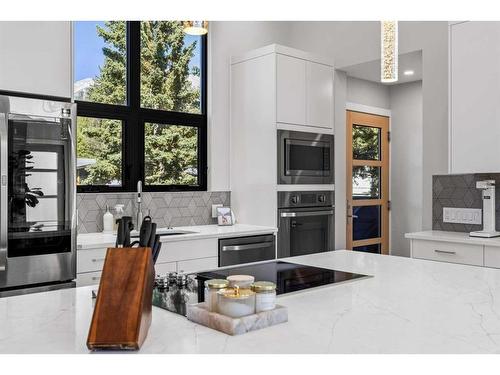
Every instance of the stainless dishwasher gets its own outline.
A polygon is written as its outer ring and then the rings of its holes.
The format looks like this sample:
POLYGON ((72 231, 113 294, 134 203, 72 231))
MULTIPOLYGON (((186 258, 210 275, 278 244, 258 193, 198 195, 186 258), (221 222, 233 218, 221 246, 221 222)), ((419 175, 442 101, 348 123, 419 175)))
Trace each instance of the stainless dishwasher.
POLYGON ((276 258, 276 253, 275 236, 272 234, 268 235, 264 235, 219 239, 219 267, 234 265, 245 263, 255 262, 274 259, 276 258))

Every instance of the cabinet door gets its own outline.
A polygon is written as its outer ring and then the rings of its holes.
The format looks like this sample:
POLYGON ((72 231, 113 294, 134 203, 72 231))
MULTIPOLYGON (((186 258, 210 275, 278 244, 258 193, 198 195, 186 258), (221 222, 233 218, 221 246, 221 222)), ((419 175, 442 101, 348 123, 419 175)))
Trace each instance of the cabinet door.
POLYGON ((184 241, 166 242, 162 243, 162 247, 156 263, 178 262, 182 260, 186 260, 210 257, 218 257, 218 238, 207 238, 209 239, 185 240, 184 241))
POLYGON ((500 142, 500 81, 500 24, 496 22, 466 22, 451 26, 451 59, 450 63, 451 79, 450 105, 451 117, 451 173, 483 173, 500 172, 500 150, 498 146, 500 142))
POLYGON ((207 258, 195 259, 190 260, 180 261, 177 264, 177 272, 190 273, 204 271, 212 270, 218 268, 218 257, 211 257, 207 258))
POLYGON ((0 49, 1 53, 0 66, 0 90, 5 90, 63 97, 71 97, 71 22, 65 21, 36 22, 32 21, 15 21, 13 22, 0 22, 0 49))
POLYGON ((300 59, 278 54, 277 59, 277 122, 293 124, 306 125, 306 61, 300 59))
POLYGON ((307 125, 333 129, 333 68, 329 66, 307 61, 307 125))

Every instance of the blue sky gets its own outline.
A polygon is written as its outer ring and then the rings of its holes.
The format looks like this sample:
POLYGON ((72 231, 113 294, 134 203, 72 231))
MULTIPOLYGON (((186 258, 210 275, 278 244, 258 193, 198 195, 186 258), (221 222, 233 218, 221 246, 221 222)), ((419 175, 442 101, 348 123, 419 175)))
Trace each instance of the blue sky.
MULTIPOLYGON (((96 25, 104 26, 104 21, 79 21, 74 23, 74 41, 75 55, 74 68, 75 82, 85 78, 93 78, 99 74, 99 66, 102 66, 104 59, 102 52, 104 45, 102 38, 98 37, 96 31, 96 25)), ((190 67, 195 66, 201 66, 201 62, 200 43, 197 43, 195 54, 190 63, 190 67)), ((200 38, 196 36, 186 35, 184 40, 187 45, 200 38)))

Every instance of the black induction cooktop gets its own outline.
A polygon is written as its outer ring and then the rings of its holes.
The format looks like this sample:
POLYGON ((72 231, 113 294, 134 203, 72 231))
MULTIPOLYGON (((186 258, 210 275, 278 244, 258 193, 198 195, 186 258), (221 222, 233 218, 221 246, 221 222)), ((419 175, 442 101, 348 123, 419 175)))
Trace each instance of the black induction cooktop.
POLYGON ((280 261, 270 262, 233 267, 198 273, 197 276, 199 288, 198 293, 202 294, 203 285, 206 280, 217 278, 225 279, 227 276, 241 274, 254 276, 256 281, 273 281, 277 286, 277 294, 283 294, 316 287, 352 280, 369 276, 359 274, 304 265, 280 261))

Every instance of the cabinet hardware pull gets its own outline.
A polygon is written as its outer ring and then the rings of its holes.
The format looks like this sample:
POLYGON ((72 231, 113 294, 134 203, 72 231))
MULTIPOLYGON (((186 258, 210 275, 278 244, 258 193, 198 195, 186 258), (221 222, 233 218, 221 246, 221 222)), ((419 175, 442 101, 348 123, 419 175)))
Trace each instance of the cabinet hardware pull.
POLYGON ((255 249, 270 247, 271 246, 275 244, 272 242, 263 242, 259 243, 250 244, 242 245, 223 246, 221 251, 241 251, 255 249))
POLYGON ((105 260, 105 258, 100 258, 98 259, 94 258, 93 257, 92 262, 101 262, 105 260))
POLYGON ((439 250, 435 249, 434 251, 437 253, 449 254, 453 255, 457 253, 454 251, 449 251, 439 250))
POLYGON ((99 280, 101 277, 92 277, 92 280, 95 281, 99 280))

